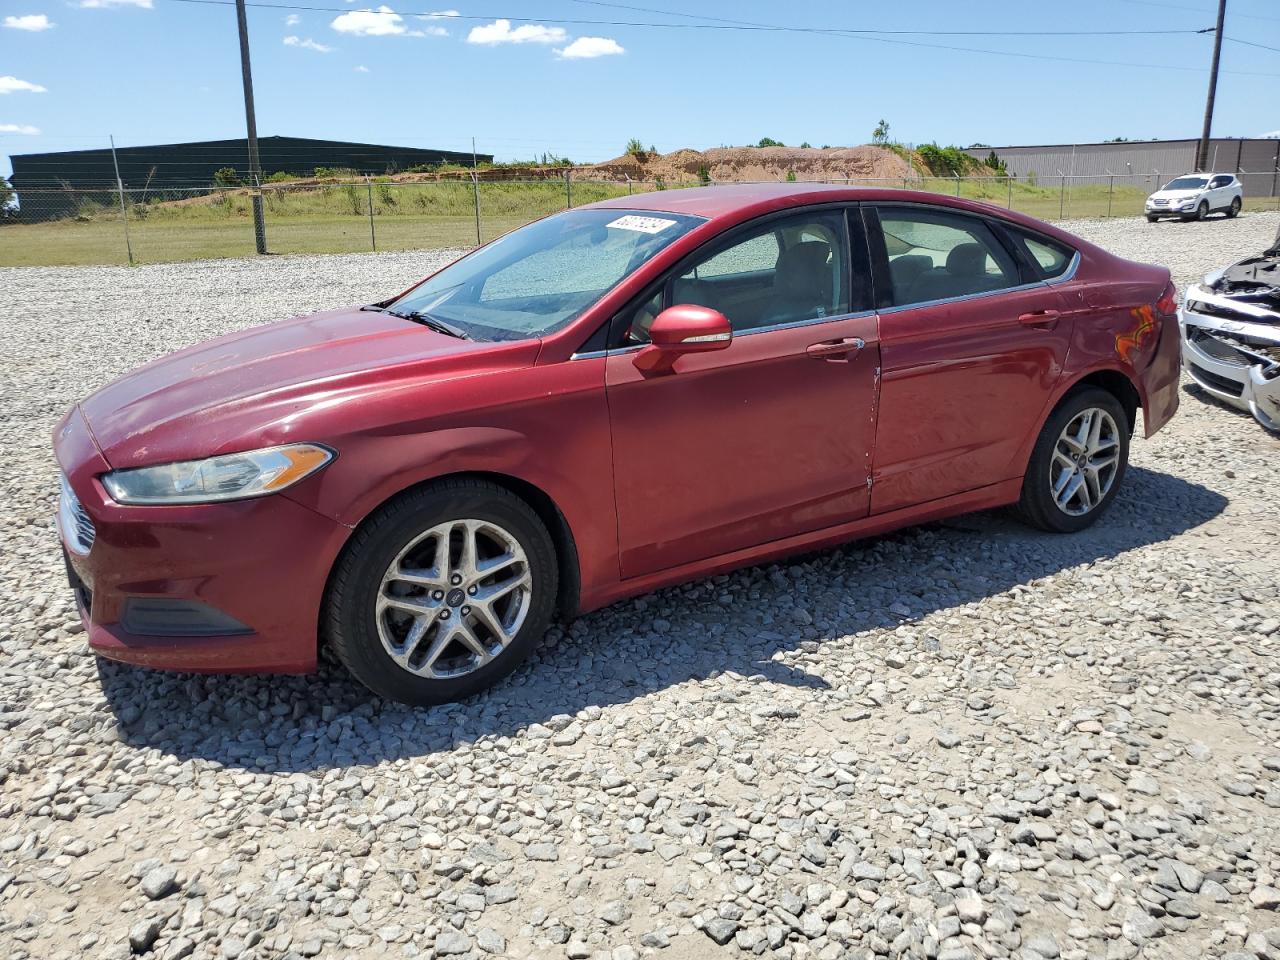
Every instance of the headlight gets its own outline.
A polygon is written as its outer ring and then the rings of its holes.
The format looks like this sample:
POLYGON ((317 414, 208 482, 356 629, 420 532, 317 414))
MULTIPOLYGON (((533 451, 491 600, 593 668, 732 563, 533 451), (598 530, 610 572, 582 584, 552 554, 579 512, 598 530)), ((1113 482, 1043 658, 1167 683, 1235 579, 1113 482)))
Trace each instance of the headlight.
POLYGON ((113 499, 122 504, 143 505, 198 503, 234 500, 263 496, 285 489, 325 466, 335 456, 327 448, 310 444, 291 444, 247 452, 222 455, 196 461, 186 461, 133 469, 116 470, 103 475, 102 482, 113 499))

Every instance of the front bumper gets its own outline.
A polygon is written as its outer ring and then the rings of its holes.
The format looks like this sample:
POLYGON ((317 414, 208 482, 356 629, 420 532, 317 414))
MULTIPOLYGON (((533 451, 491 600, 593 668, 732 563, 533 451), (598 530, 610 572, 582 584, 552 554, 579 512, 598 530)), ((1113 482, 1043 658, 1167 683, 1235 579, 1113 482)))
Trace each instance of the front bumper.
POLYGON ((1183 216, 1194 214, 1196 210, 1196 203, 1192 202, 1185 208, 1177 204, 1155 205, 1148 201, 1145 206, 1145 212, 1149 215, 1176 216, 1183 216))
POLYGON ((1232 406, 1249 412, 1267 429, 1280 433, 1280 316, 1273 325, 1257 321, 1261 318, 1242 315, 1237 319, 1230 316, 1230 300, 1201 292, 1199 296, 1208 298, 1215 306, 1215 314, 1189 310, 1184 305, 1179 311, 1183 365, 1191 379, 1207 393, 1232 406))
POLYGON ((225 673, 301 673, 315 670, 319 614, 328 573, 350 530, 281 495, 221 504, 130 507, 112 501, 98 478, 109 469, 77 407, 69 413, 55 431, 55 452, 68 484, 60 500, 58 527, 66 554, 69 576, 93 651, 109 659, 163 669, 225 673))

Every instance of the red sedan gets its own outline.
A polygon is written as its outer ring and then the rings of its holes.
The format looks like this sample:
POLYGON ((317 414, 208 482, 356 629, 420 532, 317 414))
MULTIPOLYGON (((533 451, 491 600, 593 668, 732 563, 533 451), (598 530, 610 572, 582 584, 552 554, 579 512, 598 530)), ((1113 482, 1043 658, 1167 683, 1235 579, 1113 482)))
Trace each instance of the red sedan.
POLYGON ((54 445, 64 475, 58 523, 92 649, 107 658, 162 668, 219 672, 305 672, 316 668, 318 642, 328 643, 355 676, 381 695, 420 705, 461 698, 496 682, 530 653, 556 612, 568 617, 656 587, 968 511, 1014 504, 1030 523, 1050 531, 1077 532, 1095 521, 1120 489, 1139 407, 1147 436, 1168 422, 1179 404, 1175 291, 1166 269, 1122 260, 1057 228, 1002 209, 931 194, 790 184, 712 187, 621 198, 560 213, 507 234, 385 302, 273 323, 190 348, 150 364, 89 396, 58 424, 54 445))

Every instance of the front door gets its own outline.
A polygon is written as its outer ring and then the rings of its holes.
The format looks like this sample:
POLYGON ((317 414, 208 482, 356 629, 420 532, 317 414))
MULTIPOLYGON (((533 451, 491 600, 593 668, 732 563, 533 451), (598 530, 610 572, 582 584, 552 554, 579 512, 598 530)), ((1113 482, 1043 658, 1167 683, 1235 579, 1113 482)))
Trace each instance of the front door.
POLYGON ((851 266, 844 211, 817 208, 744 227, 681 266, 627 319, 631 343, 645 343, 648 322, 666 305, 696 303, 718 309, 730 319, 735 338, 725 350, 683 356, 668 374, 646 374, 635 368, 633 350, 614 351, 606 361, 606 382, 611 424, 622 577, 635 577, 866 516, 879 352, 875 316, 868 308, 869 274, 860 243, 858 263, 851 266))

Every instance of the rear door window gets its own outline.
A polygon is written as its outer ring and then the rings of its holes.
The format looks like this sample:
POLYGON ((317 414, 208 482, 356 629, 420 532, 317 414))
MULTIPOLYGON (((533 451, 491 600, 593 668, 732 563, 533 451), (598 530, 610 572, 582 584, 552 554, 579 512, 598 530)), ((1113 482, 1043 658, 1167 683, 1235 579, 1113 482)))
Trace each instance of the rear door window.
POLYGON ((984 294, 1019 285, 1022 281, 1017 263, 982 218, 926 208, 886 206, 879 208, 880 229, 887 256, 893 306, 901 306, 984 294))

